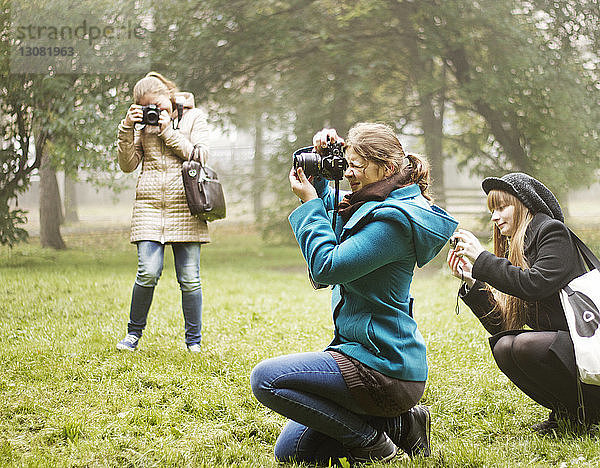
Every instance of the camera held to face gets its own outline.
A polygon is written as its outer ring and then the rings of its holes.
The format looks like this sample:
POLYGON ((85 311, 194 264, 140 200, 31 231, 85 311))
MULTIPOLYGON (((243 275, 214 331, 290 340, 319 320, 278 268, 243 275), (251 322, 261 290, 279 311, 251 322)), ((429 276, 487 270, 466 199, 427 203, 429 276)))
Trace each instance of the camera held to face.
POLYGON ((344 157, 345 147, 342 143, 336 142, 330 142, 326 147, 317 149, 318 152, 311 151, 315 147, 307 147, 299 149, 293 153, 293 162, 294 170, 301 166, 307 177, 314 176, 320 176, 330 180, 341 180, 348 165, 347 161, 344 157))
POLYGON ((451 248, 452 249, 456 249, 457 244, 459 240, 457 237, 452 236, 449 240, 449 244, 451 248))
POLYGON ((157 105, 151 104, 152 105, 142 106, 142 110, 143 114, 141 124, 144 124, 154 126, 159 126, 159 119, 161 111, 157 105))

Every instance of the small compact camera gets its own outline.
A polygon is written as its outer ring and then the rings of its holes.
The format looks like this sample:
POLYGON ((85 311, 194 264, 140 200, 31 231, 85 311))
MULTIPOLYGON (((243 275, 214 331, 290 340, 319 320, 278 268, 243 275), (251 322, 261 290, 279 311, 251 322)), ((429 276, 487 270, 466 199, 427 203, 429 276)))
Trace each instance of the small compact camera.
POLYGON ((449 240, 449 244, 452 249, 455 249, 459 240, 458 238, 453 236, 449 240))
POLYGON ((154 126, 159 126, 159 119, 161 111, 157 105, 151 104, 153 105, 142 106, 142 110, 143 114, 141 124, 144 124, 154 126))
POLYGON ((301 166, 307 177, 314 176, 320 176, 330 180, 341 180, 348 165, 346 159, 344 158, 345 148, 344 144, 337 142, 330 142, 326 147, 317 149, 315 153, 314 147, 307 147, 299 149, 293 153, 293 160, 294 170, 301 166))

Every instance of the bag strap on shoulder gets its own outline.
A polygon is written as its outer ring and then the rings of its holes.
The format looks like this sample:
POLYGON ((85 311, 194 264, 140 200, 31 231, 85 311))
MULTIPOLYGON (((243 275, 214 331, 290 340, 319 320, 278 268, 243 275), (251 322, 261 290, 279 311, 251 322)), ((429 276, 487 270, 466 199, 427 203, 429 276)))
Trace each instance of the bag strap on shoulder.
POLYGON ((570 229, 568 229, 574 241, 576 246, 589 269, 596 269, 600 270, 600 261, 581 239, 570 229))

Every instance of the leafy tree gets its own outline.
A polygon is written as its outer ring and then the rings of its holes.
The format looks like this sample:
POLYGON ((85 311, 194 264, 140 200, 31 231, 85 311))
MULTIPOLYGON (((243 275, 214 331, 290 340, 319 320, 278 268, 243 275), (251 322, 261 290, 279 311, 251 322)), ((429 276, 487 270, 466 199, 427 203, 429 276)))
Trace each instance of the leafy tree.
MULTIPOLYGON (((110 68, 116 63, 127 69, 126 55, 137 51, 127 49, 138 44, 127 44, 117 51, 106 37, 98 39, 97 47, 83 45, 76 65, 80 68, 70 70, 59 57, 44 70, 38 70, 31 64, 16 61, 15 55, 11 56, 11 14, 17 5, 24 18, 47 28, 42 30, 35 27, 28 33, 34 36, 57 26, 51 18, 43 18, 43 12, 53 12, 61 17, 67 5, 39 1, 35 5, 10 3, 2 0, 0 20, 1 39, 0 44, 0 108, 3 116, 0 122, 5 141, 0 153, 2 167, 0 191, 0 242, 10 245, 27 238, 27 232, 20 226, 26 222, 25 211, 10 208, 12 201, 28 188, 31 175, 43 167, 40 204, 41 237, 42 245, 57 248, 64 248, 59 228, 61 213, 54 170, 60 168, 73 177, 81 168, 95 182, 113 185, 115 168, 113 149, 117 115, 121 116, 125 110, 124 94, 129 92, 127 75, 113 72, 110 68)), ((87 0, 75 11, 71 8, 70 13, 81 19, 81 25, 87 28, 91 38, 91 24, 86 23, 88 12, 92 11, 108 25, 117 24, 117 18, 124 15, 134 20, 138 17, 128 6, 128 2, 104 2, 87 0), (99 13, 103 8, 109 12, 103 18, 99 13)))
POLYGON ((0 126, 3 137, 3 143, 0 149, 0 162, 2 169, 0 173, 0 243, 11 246, 27 238, 27 232, 21 227, 26 221, 26 214, 23 210, 11 208, 11 202, 27 189, 30 175, 40 167, 42 151, 48 137, 48 130, 44 128, 40 121, 35 119, 33 111, 37 103, 33 95, 35 88, 39 94, 46 92, 49 85, 48 81, 36 77, 11 75, 9 62, 10 58, 10 48, 6 37, 10 22, 10 13, 8 2, 4 1, 0 13, 0 27, 3 32, 3 39, 0 44, 0 126))
MULTIPOLYGON (((17 225, 26 222, 25 213, 21 210, 9 208, 9 202, 27 189, 31 175, 40 168, 44 157, 48 158, 48 170, 59 167, 69 174, 76 174, 78 169, 85 169, 88 178, 93 178, 97 182, 115 186, 114 139, 116 114, 122 115, 124 106, 117 96, 123 86, 118 77, 79 77, 70 75, 55 77, 35 75, 10 75, 5 78, 0 104, 4 118, 2 122, 5 144, 0 153, 2 160, 2 183, 0 191, 0 209, 4 212, 1 230, 3 243, 11 245, 28 237, 25 231, 17 225)), ((43 215, 43 219, 56 225, 47 227, 43 245, 59 248, 64 247, 57 227, 60 217, 43 215)), ((56 199, 43 193, 41 197, 41 210, 47 209, 45 203, 56 204, 56 199)), ((52 187, 57 183, 50 181, 46 186, 52 187)))
MULTIPOLYGON (((313 132, 324 125, 334 126, 343 134, 355 121, 376 120, 394 124, 399 132, 420 135, 426 155, 431 159, 438 199, 443 203, 443 160, 450 153, 458 155, 473 171, 486 175, 512 170, 524 170, 545 181, 558 192, 590 182, 598 161, 598 15, 596 2, 581 0, 550 1, 438 0, 407 1, 387 0, 280 0, 234 1, 208 0, 197 5, 183 0, 153 2, 146 19, 152 32, 151 66, 195 93, 198 102, 206 106, 214 122, 232 122, 239 127, 262 131, 270 144, 279 134, 278 147, 264 172, 257 158, 257 174, 268 173, 264 186, 272 193, 288 193, 274 209, 281 221, 281 210, 293 208, 286 181, 292 150, 309 142, 313 132)), ((70 107, 89 116, 76 135, 60 124, 61 131, 51 135, 55 155, 67 169, 73 156, 67 156, 69 147, 85 148, 100 156, 108 145, 89 146, 92 129, 114 126, 115 115, 107 113, 106 120, 94 121, 94 96, 123 91, 113 83, 104 88, 102 77, 88 97, 82 94, 89 84, 83 80, 72 85, 80 99, 70 107)), ((89 163, 75 156, 75 168, 89 163)))
POLYGON ((40 190, 40 238, 42 245, 57 248, 64 248, 60 232, 62 213, 59 193, 53 168, 60 168, 65 174, 65 178, 77 179, 83 176, 87 182, 100 186, 107 186, 117 190, 121 187, 117 178, 120 173, 115 156, 115 142, 116 122, 124 113, 127 106, 126 90, 128 90, 128 81, 119 76, 101 75, 70 76, 70 86, 65 89, 63 99, 47 123, 52 129, 44 158, 48 158, 47 168, 42 162, 41 178, 50 177, 49 181, 41 181, 40 190))
POLYGON ((543 180, 556 190, 563 193, 570 188, 590 183, 595 168, 599 167, 597 126, 598 118, 598 89, 594 90, 594 78, 583 66, 582 51, 575 47, 562 46, 548 35, 545 27, 539 20, 541 13, 538 9, 520 9, 520 2, 460 2, 444 2, 447 7, 440 11, 437 21, 440 25, 437 37, 432 37, 456 84, 452 105, 461 115, 466 145, 471 151, 461 153, 474 163, 472 168, 485 175, 513 170, 525 171, 543 180))
MULTIPOLYGON (((317 11, 312 8, 314 2, 292 1, 275 4, 265 1, 251 3, 208 1, 199 6, 190 7, 176 2, 169 4, 175 9, 181 7, 186 13, 161 15, 156 25, 155 50, 161 51, 154 59, 155 67, 171 76, 184 88, 192 90, 200 101, 209 105, 209 114, 233 123, 242 128, 255 128, 258 120, 265 135, 272 129, 282 136, 280 148, 266 170, 257 170, 269 176, 259 190, 276 188, 273 192, 278 193, 287 183, 287 174, 291 161, 291 148, 299 144, 308 144, 315 129, 327 123, 337 126, 343 133, 348 127, 348 114, 343 107, 346 103, 340 85, 343 69, 336 74, 340 59, 328 48, 326 35, 334 32, 320 29, 320 25, 313 26, 304 19, 315 17, 317 11), (191 42, 185 38, 195 38, 191 42)), ((281 219, 281 207, 277 206, 277 217, 281 219)))

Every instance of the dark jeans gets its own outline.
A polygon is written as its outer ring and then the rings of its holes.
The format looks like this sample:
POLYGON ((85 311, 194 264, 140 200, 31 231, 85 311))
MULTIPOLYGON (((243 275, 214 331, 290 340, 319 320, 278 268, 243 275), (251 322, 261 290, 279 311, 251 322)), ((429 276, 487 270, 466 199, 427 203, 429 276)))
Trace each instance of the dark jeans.
MULTIPOLYGON (((571 419, 577 420, 578 396, 576 376, 574 372, 575 365, 574 356, 571 369, 550 349, 557 336, 557 332, 551 331, 532 331, 513 335, 506 335, 499 338, 492 350, 495 359, 501 371, 520 389, 539 404, 571 419)), ((591 385, 582 385, 587 416, 596 421, 600 415, 600 387, 591 385)))
MULTIPOLYGON (((375 418, 363 413, 347 387, 337 363, 328 352, 309 352, 281 356, 263 361, 254 368, 251 375, 251 385, 253 393, 261 403, 290 419, 278 438, 275 447, 275 457, 280 461, 293 461, 312 463, 327 463, 330 458, 348 457, 350 449, 369 445, 378 435, 378 431, 373 424, 375 420, 382 422, 380 418, 375 418)), ((389 421, 399 429, 400 416, 389 421)))
MULTIPOLYGON (((187 345, 200 344, 201 338, 202 291, 200 277, 200 252, 201 244, 196 242, 176 243, 171 244, 174 256, 176 273, 182 296, 182 306, 185 324, 185 340, 187 345)), ((155 287, 161 275, 164 261, 164 251, 165 245, 155 241, 141 241, 137 243, 138 257, 138 266, 136 279, 133 290, 128 327, 128 333, 141 337, 147 322, 147 318, 155 287)))

